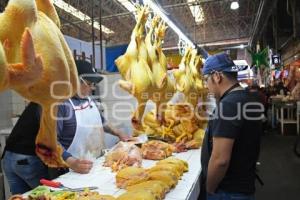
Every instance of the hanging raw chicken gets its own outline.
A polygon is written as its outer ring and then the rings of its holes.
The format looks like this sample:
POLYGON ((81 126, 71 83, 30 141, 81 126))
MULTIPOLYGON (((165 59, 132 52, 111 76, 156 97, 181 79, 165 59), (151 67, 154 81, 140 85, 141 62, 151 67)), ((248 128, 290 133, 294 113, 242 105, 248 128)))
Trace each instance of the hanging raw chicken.
POLYGON ((186 48, 185 53, 183 57, 179 66, 179 69, 175 70, 174 75, 174 76, 176 80, 176 87, 178 91, 183 93, 185 96, 186 102, 190 103, 194 108, 196 107, 200 97, 204 94, 207 89, 204 88, 201 77, 200 70, 202 66, 201 58, 197 54, 197 50, 193 50, 190 48, 186 48))
POLYGON ((0 40, 4 48, 2 49, 0 44, 0 90, 8 88, 14 89, 21 95, 27 99, 42 105, 42 112, 40 129, 36 141, 36 153, 48 166, 55 167, 64 167, 66 164, 61 157, 62 151, 62 147, 57 145, 56 124, 57 104, 75 94, 78 84, 77 73, 74 60, 70 51, 59 28, 60 24, 58 16, 54 7, 50 0, 10 0, 5 10, 0 16, 0 40))
POLYGON ((124 80, 120 80, 119 83, 122 88, 131 94, 137 99, 138 103, 138 108, 134 113, 132 117, 132 123, 135 128, 140 128, 140 122, 142 118, 145 108, 146 104, 148 100, 151 95, 153 86, 152 77, 152 73, 148 65, 147 59, 148 55, 147 53, 146 46, 144 43, 144 26, 146 22, 148 15, 148 7, 144 7, 138 10, 138 14, 137 23, 132 33, 130 43, 125 54, 117 58, 115 62, 124 80))
POLYGON ((152 25, 146 37, 145 41, 149 57, 149 65, 151 68, 153 74, 154 90, 151 100, 156 103, 156 117, 159 122, 164 122, 164 113, 167 106, 167 102, 171 99, 175 91, 175 87, 174 84, 168 76, 167 71, 167 65, 166 58, 163 52, 161 47, 165 34, 167 28, 164 22, 160 20, 159 16, 155 16, 152 20, 152 25))

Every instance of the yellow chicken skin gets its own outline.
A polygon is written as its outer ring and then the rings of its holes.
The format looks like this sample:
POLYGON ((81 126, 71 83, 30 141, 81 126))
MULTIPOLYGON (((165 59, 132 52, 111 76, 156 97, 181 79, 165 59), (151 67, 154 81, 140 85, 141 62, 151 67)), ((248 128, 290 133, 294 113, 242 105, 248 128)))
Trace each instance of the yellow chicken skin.
POLYGON ((126 188, 128 191, 132 191, 145 190, 149 191, 153 193, 156 199, 160 199, 158 200, 164 199, 165 195, 169 190, 170 189, 168 186, 168 185, 161 181, 151 180, 153 181, 148 181, 131 186, 126 188))
POLYGON ((147 7, 142 7, 144 8, 138 9, 138 19, 135 27, 133 31, 131 36, 131 40, 125 54, 116 59, 115 62, 124 80, 119 80, 120 87, 132 95, 137 99, 138 103, 138 107, 134 113, 132 117, 132 125, 137 129, 141 129, 141 121, 145 109, 146 103, 151 95, 152 87, 153 84, 152 79, 152 73, 148 65, 148 56, 145 43, 144 45, 144 26, 146 22, 149 13, 147 7))
POLYGON ((42 112, 40 129, 36 139, 36 153, 48 166, 55 167, 65 167, 67 166, 61 157, 62 151, 62 147, 57 145, 56 122, 55 117, 57 114, 57 104, 62 101, 72 96, 76 93, 78 86, 78 81, 76 68, 74 60, 62 34, 59 29, 60 22, 54 7, 50 0, 10 0, 5 10, 0 16, 0 40, 4 48, 0 48, 0 75, 4 77, 0 82, 0 90, 11 88, 27 99, 42 105, 42 112))
MULTIPOLYGON (((10 44, 8 40, 4 40, 3 47, 0 41, 0 91, 20 85, 28 86, 28 87, 35 83, 41 76, 43 67, 41 57, 36 55, 33 43, 32 36, 28 30, 25 30, 23 34, 20 42, 21 56, 22 62, 18 63, 14 63, 12 64, 7 62, 6 56, 6 52, 10 51, 10 44)), ((0 16, 1 19, 1 13, 0 16)))
POLYGON ((167 65, 166 58, 162 51, 162 42, 167 27, 165 25, 157 16, 152 19, 152 24, 145 38, 144 35, 145 29, 145 25, 148 15, 147 7, 142 7, 137 9, 138 11, 138 19, 131 36, 131 40, 125 54, 117 58, 115 62, 123 79, 119 81, 121 87, 135 97, 138 102, 138 106, 132 117, 132 124, 136 130, 143 130, 142 124, 141 122, 143 117, 146 104, 149 99, 153 101, 156 105, 156 111, 155 116, 161 125, 164 118, 164 112, 166 108, 166 104, 172 97, 175 91, 175 85, 168 76, 167 71, 167 65))
POLYGON ((161 47, 165 34, 167 27, 163 21, 156 15, 152 20, 152 25, 146 37, 145 41, 147 48, 148 53, 150 60, 149 67, 150 65, 153 75, 153 80, 154 84, 153 95, 151 99, 156 105, 156 119, 162 124, 165 120, 165 111, 167 107, 167 103, 172 97, 175 91, 175 84, 172 82, 167 73, 167 65, 166 58, 163 52, 161 47))
POLYGON ((178 181, 178 179, 174 173, 170 171, 164 170, 160 170, 162 171, 158 171, 150 172, 149 175, 149 179, 152 180, 156 180, 163 181, 165 183, 171 188, 175 187, 178 181))
POLYGON ((177 176, 175 177, 179 180, 183 173, 183 171, 179 169, 179 167, 172 164, 166 164, 164 165, 160 164, 162 165, 157 165, 149 169, 148 170, 149 173, 154 172, 165 171, 169 171, 173 173, 173 174, 177 176))
POLYGON ((129 191, 121 195, 116 199, 118 200, 157 200, 157 199, 153 193, 151 191, 147 190, 131 190, 133 191, 129 191))
POLYGON ((198 128, 198 130, 194 132, 193 137, 193 139, 189 141, 185 144, 188 149, 196 149, 200 147, 201 145, 202 147, 203 138, 204 140, 205 130, 200 128, 199 130, 198 128))
POLYGON ((116 177, 116 183, 117 187, 121 188, 125 188, 129 186, 137 184, 148 180, 149 178, 149 176, 146 170, 142 168, 136 167, 127 167, 117 172, 116 177))
POLYGON ((168 164, 174 164, 180 166, 180 170, 181 168, 183 174, 183 172, 187 172, 188 170, 188 163, 186 161, 172 157, 170 157, 168 158, 160 161, 156 164, 158 165, 163 164, 161 165, 168 164))

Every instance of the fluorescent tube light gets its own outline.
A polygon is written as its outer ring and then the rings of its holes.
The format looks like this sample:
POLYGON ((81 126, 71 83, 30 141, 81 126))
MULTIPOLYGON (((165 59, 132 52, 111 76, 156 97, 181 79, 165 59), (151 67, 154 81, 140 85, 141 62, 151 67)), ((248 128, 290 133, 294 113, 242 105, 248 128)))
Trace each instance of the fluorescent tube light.
POLYGON ((158 5, 151 0, 144 0, 144 4, 149 6, 153 11, 155 13, 162 18, 165 22, 179 37, 179 38, 183 40, 189 45, 193 48, 195 48, 195 46, 191 40, 173 23, 169 18, 161 9, 158 5))
POLYGON ((135 6, 132 2, 133 1, 127 0, 116 0, 121 4, 130 12, 135 12, 136 11, 136 7, 135 6))
MULTIPOLYGON (((204 14, 203 9, 201 5, 189 5, 190 10, 195 20, 196 24, 200 24, 204 22, 205 18, 204 19, 204 14)), ((187 0, 188 3, 194 3, 197 1, 195 0, 187 0)))
MULTIPOLYGON (((53 0, 53 4, 57 6, 59 8, 70 14, 79 19, 83 21, 85 21, 90 25, 92 25, 91 19, 92 18, 87 15, 83 13, 74 7, 62 0, 53 0)), ((103 25, 102 26, 102 31, 107 34, 112 34, 115 32, 103 25)), ((98 22, 94 21, 94 28, 100 30, 100 25, 98 22)))

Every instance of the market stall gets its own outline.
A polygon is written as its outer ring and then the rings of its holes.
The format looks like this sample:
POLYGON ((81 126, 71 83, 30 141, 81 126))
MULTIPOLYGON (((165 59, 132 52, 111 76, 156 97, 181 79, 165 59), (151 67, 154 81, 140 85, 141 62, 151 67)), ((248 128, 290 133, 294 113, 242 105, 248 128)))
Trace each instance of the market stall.
MULTIPOLYGON (((116 173, 113 173, 110 168, 106 167, 102 167, 105 159, 106 158, 102 157, 95 161, 93 168, 89 174, 81 174, 70 172, 66 174, 61 176, 54 180, 61 182, 65 186, 72 188, 76 188, 94 186, 98 187, 100 189, 94 190, 101 194, 106 195, 113 195, 114 197, 118 197, 126 191, 123 189, 119 189, 116 185, 116 178, 115 180, 116 173)), ((168 200, 182 200, 186 199, 192 200, 197 199, 200 191, 199 181, 199 177, 201 169, 200 158, 200 154, 201 150, 199 149, 197 150, 192 150, 185 152, 174 154, 175 157, 184 160, 188 162, 189 166, 189 171, 185 173, 174 189, 167 193, 165 199, 168 200)), ((157 161, 143 160, 142 167, 149 168, 153 166, 157 161)), ((52 188, 50 189, 57 190, 56 188, 52 188)))

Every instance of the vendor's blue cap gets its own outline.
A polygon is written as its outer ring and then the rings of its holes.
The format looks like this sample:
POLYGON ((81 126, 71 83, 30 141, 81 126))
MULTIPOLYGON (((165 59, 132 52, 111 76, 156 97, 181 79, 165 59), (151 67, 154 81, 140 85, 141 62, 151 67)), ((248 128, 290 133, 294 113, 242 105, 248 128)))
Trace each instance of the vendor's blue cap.
POLYGON ((208 57, 206 60, 202 71, 203 75, 209 74, 214 71, 227 72, 237 72, 241 70, 239 66, 236 66, 232 60, 231 60, 227 54, 223 53, 219 53, 208 57))

